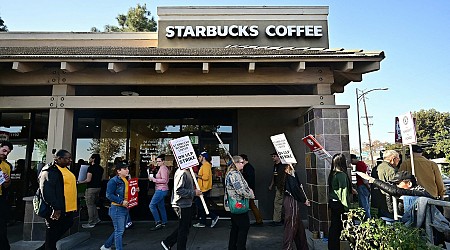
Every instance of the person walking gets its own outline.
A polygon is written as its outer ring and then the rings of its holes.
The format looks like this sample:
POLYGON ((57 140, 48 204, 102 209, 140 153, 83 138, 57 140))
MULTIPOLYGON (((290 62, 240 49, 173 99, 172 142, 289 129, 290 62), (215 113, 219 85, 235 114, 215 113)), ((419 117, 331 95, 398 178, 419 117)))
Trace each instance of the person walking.
MULTIPOLYGON (((201 164, 198 174, 198 183, 206 204, 209 205, 213 202, 210 197, 212 189, 212 167, 209 156, 207 152, 203 152, 199 155, 198 159, 201 164)), ((197 207, 198 211, 199 222, 193 225, 194 227, 198 228, 202 228, 206 227, 206 213, 203 207, 202 201, 198 196, 194 200, 197 207)), ((219 216, 215 214, 212 210, 209 210, 209 214, 212 220, 211 223, 211 228, 213 228, 219 220, 219 216)))
POLYGON ((8 155, 13 149, 13 145, 8 141, 2 141, 0 145, 0 174, 2 174, 3 181, 0 185, 0 249, 10 250, 10 246, 7 234, 8 211, 7 200, 1 189, 6 188, 10 187, 11 181, 10 177, 12 165, 6 160, 8 155))
POLYGON ((278 188, 279 186, 279 180, 278 176, 283 170, 284 172, 284 166, 281 162, 281 160, 276 152, 275 152, 271 154, 273 162, 274 162, 273 169, 273 174, 272 178, 271 183, 269 186, 269 191, 273 190, 275 188, 274 208, 273 215, 273 220, 271 224, 271 226, 279 226, 283 225, 281 221, 282 221, 282 213, 283 199, 284 193, 283 195, 283 190, 278 188))
MULTIPOLYGON (((233 163, 230 165, 226 174, 225 180, 227 196, 232 199, 239 200, 247 198, 250 199, 254 199, 254 193, 249 187, 243 176, 240 171, 244 168, 244 159, 240 156, 233 156, 233 163)), ((245 250, 246 248, 247 237, 250 226, 248 211, 243 213, 237 214, 231 213, 231 220, 232 224, 230 232, 228 250, 245 250)))
MULTIPOLYGON (((248 156, 244 154, 239 155, 243 158, 244 162, 244 167, 242 173, 245 179, 249 186, 253 191, 255 194, 255 170, 253 166, 249 163, 248 156)), ((255 222, 250 225, 252 226, 263 226, 263 220, 260 212, 258 208, 255 203, 255 199, 250 199, 249 201, 249 205, 252 212, 255 218, 255 222)))
POLYGON ((345 156, 340 153, 333 156, 331 166, 331 170, 328 179, 329 205, 331 212, 330 218, 331 222, 329 229, 328 249, 333 250, 339 250, 340 246, 340 238, 341 232, 343 228, 343 224, 341 218, 344 213, 349 210, 350 198, 352 188, 350 179, 347 172, 347 162, 345 156))
MULTIPOLYGON (((367 219, 371 218, 370 209, 370 185, 367 180, 362 179, 358 174, 356 177, 357 181, 356 185, 357 185, 358 198, 359 206, 362 207, 365 211, 365 215, 366 219, 367 219)), ((367 165, 362 161, 358 160, 357 156, 355 154, 351 154, 350 156, 351 160, 351 164, 356 166, 356 171, 368 174, 369 169, 367 165)))
POLYGON ((111 217, 114 228, 113 232, 106 241, 100 248, 102 250, 110 250, 114 243, 116 250, 122 250, 122 240, 127 218, 128 210, 129 197, 128 196, 128 189, 129 185, 128 182, 127 177, 129 173, 129 165, 123 162, 120 162, 115 165, 116 176, 112 178, 108 181, 107 186, 106 195, 107 199, 111 201, 111 205, 109 209, 109 216, 111 217))
POLYGON ((300 213, 300 204, 305 204, 306 206, 310 206, 310 202, 305 195, 302 187, 299 181, 297 173, 292 165, 286 165, 283 174, 279 176, 284 187, 284 209, 285 213, 284 228, 284 233, 282 249, 285 250, 293 250, 294 248, 293 242, 297 250, 308 250, 308 245, 305 231, 300 213))
POLYGON ((78 182, 81 183, 87 183, 87 188, 85 192, 85 197, 88 214, 89 219, 87 224, 82 225, 83 228, 92 228, 96 225, 102 221, 99 218, 97 208, 96 201, 99 197, 101 189, 101 185, 104 169, 100 165, 100 154, 92 154, 88 161, 90 165, 87 170, 87 175, 86 180, 78 182))
POLYGON ((167 223, 167 216, 165 206, 165 198, 169 191, 168 183, 169 181, 169 170, 165 163, 165 156, 166 155, 162 154, 156 157, 156 162, 159 168, 158 173, 154 176, 149 174, 149 180, 155 182, 155 192, 150 202, 149 207, 155 221, 155 226, 150 229, 152 231, 161 229, 165 227, 167 223))
POLYGON ((161 241, 161 246, 166 250, 168 250, 177 243, 177 250, 186 250, 187 239, 192 220, 192 208, 193 198, 202 194, 200 190, 194 188, 194 181, 190 172, 189 169, 182 169, 178 168, 175 173, 174 180, 174 186, 172 195, 171 200, 171 204, 179 218, 179 225, 171 234, 161 241))
POLYGON ((50 207, 51 212, 45 217, 46 229, 46 235, 44 244, 39 249, 50 250, 48 249, 56 250, 56 244, 57 242, 73 224, 73 220, 77 207, 77 194, 76 179, 74 174, 68 169, 72 162, 72 156, 67 150, 61 149, 56 154, 53 162, 43 167, 39 177, 39 187, 43 195, 43 199, 50 207))

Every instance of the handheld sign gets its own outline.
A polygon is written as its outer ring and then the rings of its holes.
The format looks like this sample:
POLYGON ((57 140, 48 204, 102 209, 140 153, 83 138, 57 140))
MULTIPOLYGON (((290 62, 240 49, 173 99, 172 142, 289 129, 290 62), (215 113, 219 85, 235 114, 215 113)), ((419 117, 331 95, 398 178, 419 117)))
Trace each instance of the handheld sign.
POLYGON ((78 177, 78 181, 82 181, 86 180, 87 176, 87 171, 89 167, 89 165, 82 165, 81 164, 79 173, 78 177))
POLYGON ((2 171, 0 169, 0 185, 2 185, 6 180, 2 171))
POLYGON ((415 175, 415 169, 412 151, 412 144, 416 144, 417 143, 417 139, 414 121, 412 117, 411 111, 407 113, 400 116, 399 117, 402 140, 403 145, 409 145, 410 153, 411 159, 410 157, 411 162, 412 174, 415 175))
POLYGON ((176 161, 180 169, 184 169, 199 165, 199 163, 194 149, 188 136, 185 136, 180 138, 169 141, 169 143, 175 156, 176 161))
MULTIPOLYGON (((180 169, 184 169, 188 168, 191 174, 197 189, 200 190, 197 179, 192 169, 192 167, 200 165, 199 164, 197 157, 190 140, 189 136, 185 136, 180 138, 169 141, 169 145, 170 145, 175 157, 177 164, 180 169)), ((201 200, 206 214, 210 214, 208 209, 205 201, 203 195, 199 195, 201 200)))
POLYGON ((303 138, 302 137, 302 141, 309 147, 311 151, 313 151, 316 156, 323 160, 324 159, 330 162, 331 162, 331 156, 320 144, 312 135, 309 135, 303 138))
POLYGON ((297 162, 293 153, 291 149, 284 133, 276 135, 270 137, 277 153, 280 159, 283 164, 290 164, 297 163, 297 162))
POLYGON ((133 178, 128 181, 129 185, 128 186, 128 208, 130 208, 134 207, 138 205, 138 178, 133 178))

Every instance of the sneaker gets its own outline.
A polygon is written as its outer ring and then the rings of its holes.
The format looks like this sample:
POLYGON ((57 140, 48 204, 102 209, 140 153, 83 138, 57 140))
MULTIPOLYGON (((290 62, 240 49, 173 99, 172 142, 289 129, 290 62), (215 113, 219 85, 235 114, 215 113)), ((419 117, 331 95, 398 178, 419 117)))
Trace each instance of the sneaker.
POLYGON ((134 225, 132 224, 134 223, 130 222, 126 224, 125 228, 127 229, 132 227, 134 225))
POLYGON ((100 219, 96 219, 98 220, 92 224, 96 225, 98 224, 102 221, 100 219))
POLYGON ((102 245, 100 249, 101 250, 111 250, 111 248, 108 248, 104 246, 106 245, 102 245))
POLYGON ((165 250, 169 250, 171 248, 167 246, 164 242, 165 241, 161 241, 161 245, 165 250))
POLYGON ((163 224, 159 223, 157 223, 154 227, 150 228, 151 231, 155 231, 163 228, 164 227, 163 224))
POLYGON ((211 224, 211 228, 215 228, 214 227, 217 223, 219 219, 219 216, 216 216, 216 218, 212 220, 211 224))
POLYGON ((94 228, 95 226, 95 224, 88 223, 86 224, 82 224, 82 228, 88 229, 89 228, 94 228))
POLYGON ((282 226, 283 224, 280 220, 280 222, 273 221, 273 223, 272 221, 270 225, 273 227, 282 226))
POLYGON ((264 225, 264 223, 262 222, 257 223, 259 222, 253 222, 255 223, 251 223, 250 226, 255 227, 263 227, 264 225))
POLYGON ((206 226, 205 225, 200 223, 197 223, 193 225, 193 227, 200 228, 205 228, 206 226))

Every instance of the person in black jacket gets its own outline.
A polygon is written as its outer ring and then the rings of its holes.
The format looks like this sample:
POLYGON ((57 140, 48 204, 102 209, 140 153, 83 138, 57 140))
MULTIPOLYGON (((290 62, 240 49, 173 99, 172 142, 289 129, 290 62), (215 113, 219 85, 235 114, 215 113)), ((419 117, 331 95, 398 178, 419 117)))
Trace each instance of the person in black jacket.
POLYGON ((282 250, 290 250, 294 249, 294 241, 297 250, 307 250, 308 246, 304 227, 301 219, 300 210, 300 204, 302 203, 310 207, 310 203, 306 196, 300 183, 296 172, 292 165, 286 165, 284 170, 279 177, 281 182, 284 182, 284 210, 285 214, 284 227, 284 236, 282 250))
MULTIPOLYGON (((367 180, 374 185, 380 189, 391 195, 396 197, 405 196, 405 198, 400 202, 398 207, 400 214, 409 214, 409 210, 412 209, 412 204, 417 197, 422 197, 435 198, 430 194, 422 187, 417 184, 415 177, 406 171, 400 171, 395 174, 393 179, 388 183, 374 178, 364 173, 360 172, 356 172, 360 177, 367 180)), ((393 208, 392 199, 388 199, 391 201, 387 205, 390 212, 392 212, 393 208)), ((401 219, 405 222, 410 218, 407 216, 401 219)))
POLYGON ((62 149, 57 152, 53 163, 46 165, 42 170, 39 177, 39 187, 43 195, 43 199, 50 207, 49 211, 45 218, 46 226, 46 236, 44 244, 39 249, 49 249, 56 250, 56 243, 73 224, 73 218, 74 214, 77 209, 77 196, 76 179, 73 173, 68 168, 72 161, 71 154, 67 151, 62 149))
MULTIPOLYGON (((255 170, 253 166, 249 163, 248 156, 245 154, 240 154, 244 161, 244 166, 242 174, 243 174, 244 178, 248 184, 248 185, 253 191, 255 193, 256 182, 255 179, 255 170)), ((252 223, 251 226, 263 226, 263 220, 260 212, 258 208, 255 203, 254 199, 249 199, 249 205, 252 212, 255 218, 256 222, 252 223)))

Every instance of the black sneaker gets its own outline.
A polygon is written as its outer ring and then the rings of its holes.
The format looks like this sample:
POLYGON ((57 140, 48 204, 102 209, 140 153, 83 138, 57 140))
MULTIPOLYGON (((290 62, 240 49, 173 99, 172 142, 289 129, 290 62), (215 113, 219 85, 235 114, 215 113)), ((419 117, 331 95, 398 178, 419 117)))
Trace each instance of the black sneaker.
POLYGON ((150 228, 150 231, 155 231, 163 228, 165 226, 163 224, 159 223, 157 223, 154 227, 150 228))
POLYGON ((163 242, 165 241, 161 241, 161 246, 166 250, 172 249, 163 242))
POLYGON ((263 227, 264 225, 264 223, 263 222, 259 222, 258 224, 258 222, 255 222, 250 224, 252 227, 263 227))

